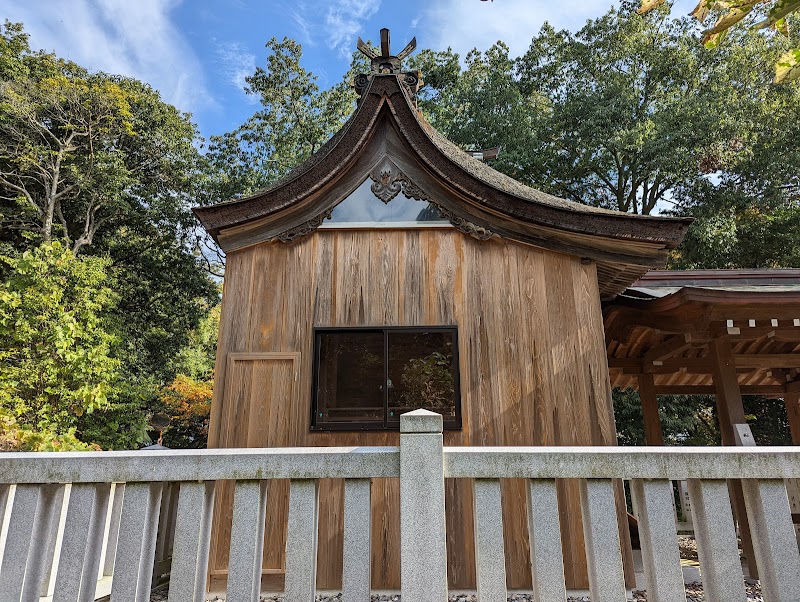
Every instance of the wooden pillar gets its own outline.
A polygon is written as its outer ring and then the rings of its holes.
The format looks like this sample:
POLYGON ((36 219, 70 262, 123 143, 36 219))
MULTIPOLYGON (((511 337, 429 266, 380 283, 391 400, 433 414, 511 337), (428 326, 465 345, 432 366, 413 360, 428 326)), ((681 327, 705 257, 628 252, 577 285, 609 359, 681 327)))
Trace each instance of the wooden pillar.
MULTIPOLYGON (((791 434, 791 440, 793 445, 800 445, 800 390, 795 391, 787 391, 784 395, 784 401, 791 434)), ((786 484, 792 516, 800 513, 800 479, 786 479, 786 484)), ((794 528, 799 542, 800 540, 800 524, 795 523, 794 528)))
POLYGON ((792 445, 800 445, 800 392, 787 392, 784 396, 784 401, 791 433, 792 445))
POLYGON ((654 378, 652 373, 643 373, 638 376, 639 394, 642 406, 645 439, 646 445, 663 446, 664 440, 658 410, 658 406, 657 397, 655 391, 654 378))
MULTIPOLYGON (((733 424, 745 424, 746 422, 741 394, 732 350, 729 337, 719 337, 710 341, 709 346, 713 382, 716 393, 716 401, 723 446, 736 446, 733 424)), ((729 480, 728 484, 735 517, 738 522, 743 551, 746 557, 750 578, 758 580, 758 570, 756 564, 751 532, 746 512, 741 480, 729 480)))
POLYGON ((718 412, 723 445, 730 446, 736 445, 734 433, 734 424, 745 424, 746 420, 743 407, 730 340, 726 337, 719 337, 709 342, 709 352, 711 363, 713 383, 716 391, 716 403, 718 412))

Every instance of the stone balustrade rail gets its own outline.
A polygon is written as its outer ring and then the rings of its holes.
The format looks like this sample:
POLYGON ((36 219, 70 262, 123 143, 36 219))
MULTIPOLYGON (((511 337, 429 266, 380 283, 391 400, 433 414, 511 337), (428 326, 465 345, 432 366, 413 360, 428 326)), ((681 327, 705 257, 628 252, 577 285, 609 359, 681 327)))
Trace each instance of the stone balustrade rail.
POLYGON ((442 447, 442 416, 419 409, 401 417, 400 447, 355 447, 0 454, 0 598, 3 602, 34 601, 51 594, 54 602, 92 601, 99 577, 111 576, 111 602, 147 602, 154 575, 169 573, 169 601, 201 602, 204 598, 216 480, 235 480, 227 602, 257 602, 261 578, 268 479, 290 479, 284 600, 288 602, 310 602, 315 596, 319 478, 345 478, 343 592, 345 602, 370 600, 370 478, 400 478, 401 507, 401 591, 404 601, 443 602, 447 599, 445 508, 445 478, 471 478, 474 484, 477 585, 479 602, 503 602, 507 600, 500 478, 528 478, 527 497, 534 601, 551 602, 566 599, 555 479, 580 479, 582 516, 592 602, 626 599, 615 495, 615 479, 629 479, 638 521, 648 602, 686 601, 676 535, 673 480, 687 480, 704 588, 708 600, 747 601, 726 479, 741 479, 765 601, 780 602, 800 599, 800 558, 784 479, 800 479, 799 448, 442 447))

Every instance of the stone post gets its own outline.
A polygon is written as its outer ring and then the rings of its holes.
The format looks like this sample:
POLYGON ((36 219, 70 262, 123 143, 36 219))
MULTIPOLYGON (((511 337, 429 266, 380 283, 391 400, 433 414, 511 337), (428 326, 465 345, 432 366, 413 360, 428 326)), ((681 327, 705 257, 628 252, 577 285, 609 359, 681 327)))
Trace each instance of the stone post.
POLYGON ((442 425, 442 415, 421 409, 401 415, 400 424, 400 500, 401 542, 401 591, 403 600, 418 602, 447 602, 447 573, 442 425))

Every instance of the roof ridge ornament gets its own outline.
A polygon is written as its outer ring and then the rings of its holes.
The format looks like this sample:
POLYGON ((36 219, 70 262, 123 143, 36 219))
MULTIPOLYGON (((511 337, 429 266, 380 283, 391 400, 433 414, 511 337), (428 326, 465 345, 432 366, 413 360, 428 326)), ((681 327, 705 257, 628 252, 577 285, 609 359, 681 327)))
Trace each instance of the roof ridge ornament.
POLYGON ((390 33, 388 28, 381 28, 380 33, 380 53, 375 49, 358 37, 357 44, 357 50, 371 61, 371 70, 369 74, 359 74, 354 78, 353 86, 358 95, 362 96, 374 76, 391 75, 400 75, 402 84, 411 94, 412 98, 416 101, 416 95, 419 89, 423 84, 420 71, 403 71, 402 61, 410 55, 416 48, 416 36, 396 55, 391 55, 390 44, 390 33))

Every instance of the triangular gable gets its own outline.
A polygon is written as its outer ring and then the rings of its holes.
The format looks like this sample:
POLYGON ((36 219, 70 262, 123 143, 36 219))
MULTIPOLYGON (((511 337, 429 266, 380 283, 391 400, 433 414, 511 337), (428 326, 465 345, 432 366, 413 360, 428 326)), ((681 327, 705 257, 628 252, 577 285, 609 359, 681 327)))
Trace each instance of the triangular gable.
POLYGON ((596 261, 603 297, 612 297, 650 268, 663 267, 668 253, 681 242, 691 219, 633 215, 578 204, 532 189, 494 170, 454 146, 426 122, 416 108, 414 95, 417 82, 407 83, 407 76, 392 74, 374 74, 363 83, 360 105, 345 126, 318 152, 271 187, 249 197, 194 210, 204 226, 226 252, 268 241, 290 242, 311 233, 328 219, 334 209, 368 179, 376 196, 402 191, 406 197, 433 202, 441 215, 459 229, 481 239, 497 236, 596 261))

